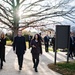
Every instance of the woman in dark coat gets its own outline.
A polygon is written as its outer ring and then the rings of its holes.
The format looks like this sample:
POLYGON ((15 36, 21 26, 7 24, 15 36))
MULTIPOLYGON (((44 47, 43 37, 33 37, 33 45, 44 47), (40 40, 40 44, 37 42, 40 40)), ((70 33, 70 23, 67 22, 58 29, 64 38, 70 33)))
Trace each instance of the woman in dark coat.
POLYGON ((2 56, 1 53, 2 55, 1 44, 1 37, 0 40, 0 68, 1 70, 2 60, 2 56))
POLYGON ((31 49, 33 63, 34 63, 34 66, 33 66, 35 70, 35 72, 38 72, 37 69, 39 62, 40 49, 39 38, 38 34, 37 33, 34 37, 34 38, 31 42, 32 51, 31 49))
POLYGON ((5 51, 6 39, 4 33, 1 34, 0 45, 0 52, 1 64, 1 70, 3 66, 3 60, 5 63, 5 51))

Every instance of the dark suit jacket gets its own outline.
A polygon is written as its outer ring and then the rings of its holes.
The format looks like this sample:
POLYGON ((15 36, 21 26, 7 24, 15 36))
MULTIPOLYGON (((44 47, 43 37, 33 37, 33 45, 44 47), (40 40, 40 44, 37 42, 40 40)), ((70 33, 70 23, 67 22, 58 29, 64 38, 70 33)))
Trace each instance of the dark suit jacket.
POLYGON ((48 39, 46 35, 44 38, 44 42, 47 47, 49 44, 49 36, 48 39))
POLYGON ((53 36, 52 40, 52 44, 54 48, 55 46, 55 38, 53 36))
POLYGON ((25 37, 21 36, 22 37, 16 36, 14 39, 13 46, 13 50, 17 49, 16 50, 16 54, 19 55, 24 54, 26 49, 26 46, 25 37))
MULTIPOLYGON (((70 50, 73 50, 74 44, 72 44, 72 38, 70 36, 70 50)), ((74 37, 73 38, 74 40, 74 37)))
POLYGON ((28 41, 30 42, 32 38, 32 36, 30 34, 28 37, 28 41))

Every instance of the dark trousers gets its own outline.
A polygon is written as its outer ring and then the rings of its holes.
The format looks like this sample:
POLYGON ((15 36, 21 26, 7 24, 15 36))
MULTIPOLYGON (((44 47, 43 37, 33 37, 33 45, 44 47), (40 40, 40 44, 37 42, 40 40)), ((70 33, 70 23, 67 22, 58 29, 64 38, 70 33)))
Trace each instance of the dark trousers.
POLYGON ((74 46, 72 45, 70 48, 69 53, 69 57, 73 57, 74 46))
POLYGON ((4 63, 6 61, 5 58, 5 48, 1 49, 3 50, 3 55, 2 55, 4 63))
POLYGON ((37 68, 39 63, 39 58, 40 57, 36 58, 33 57, 32 59, 34 64, 34 68, 38 69, 37 68))
POLYGON ((53 46, 53 52, 55 52, 55 46, 53 46))
POLYGON ((74 44, 73 55, 74 57, 75 55, 75 46, 74 44))
POLYGON ((42 45, 40 45, 40 52, 42 55, 42 45))
POLYGON ((3 65, 3 61, 4 60, 0 59, 0 69, 2 69, 3 65))
POLYGON ((45 51, 48 52, 48 44, 45 44, 45 51))
POLYGON ((23 55, 17 55, 18 59, 18 64, 20 68, 22 68, 23 60, 23 55))

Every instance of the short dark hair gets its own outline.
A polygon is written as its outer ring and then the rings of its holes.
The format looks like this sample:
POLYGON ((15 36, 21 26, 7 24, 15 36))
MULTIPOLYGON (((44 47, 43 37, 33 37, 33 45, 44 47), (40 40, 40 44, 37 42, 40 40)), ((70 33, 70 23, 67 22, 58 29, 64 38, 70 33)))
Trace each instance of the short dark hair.
POLYGON ((40 35, 42 34, 40 33, 39 33, 40 35))

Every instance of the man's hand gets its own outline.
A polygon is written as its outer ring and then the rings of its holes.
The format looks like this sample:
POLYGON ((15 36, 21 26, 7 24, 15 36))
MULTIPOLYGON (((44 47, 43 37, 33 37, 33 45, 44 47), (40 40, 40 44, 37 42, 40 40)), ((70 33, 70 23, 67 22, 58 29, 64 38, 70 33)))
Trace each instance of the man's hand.
POLYGON ((32 47, 36 48, 35 44, 34 46, 33 44, 32 47))

